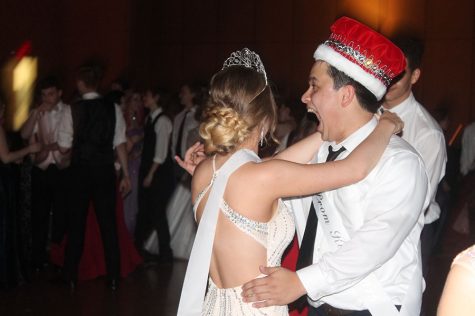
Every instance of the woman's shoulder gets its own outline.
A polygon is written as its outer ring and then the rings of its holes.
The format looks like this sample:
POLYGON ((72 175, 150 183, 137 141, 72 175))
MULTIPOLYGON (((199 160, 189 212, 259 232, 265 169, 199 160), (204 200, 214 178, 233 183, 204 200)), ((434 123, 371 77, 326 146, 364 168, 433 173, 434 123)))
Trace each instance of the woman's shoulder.
POLYGON ((457 255, 453 261, 452 266, 452 267, 456 266, 460 266, 463 267, 468 270, 475 275, 475 245, 472 245, 472 246, 464 250, 457 255))
POLYGON ((211 180, 213 173, 213 157, 208 157, 199 163, 196 167, 193 174, 192 181, 192 185, 195 186, 200 186, 200 182, 201 183, 211 180))

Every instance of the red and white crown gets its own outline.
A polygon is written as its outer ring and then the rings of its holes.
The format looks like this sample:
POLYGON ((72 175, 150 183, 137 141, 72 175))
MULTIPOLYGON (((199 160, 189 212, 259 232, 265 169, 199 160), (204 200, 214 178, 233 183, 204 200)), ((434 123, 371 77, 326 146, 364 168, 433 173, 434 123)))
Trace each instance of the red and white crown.
POLYGON ((400 49, 389 40, 382 35, 357 21, 347 17, 340 17, 331 27, 331 37, 318 47, 314 54, 315 60, 323 60, 360 83, 364 86, 380 100, 384 95, 393 78, 397 76, 404 71, 406 64, 404 55, 400 49))

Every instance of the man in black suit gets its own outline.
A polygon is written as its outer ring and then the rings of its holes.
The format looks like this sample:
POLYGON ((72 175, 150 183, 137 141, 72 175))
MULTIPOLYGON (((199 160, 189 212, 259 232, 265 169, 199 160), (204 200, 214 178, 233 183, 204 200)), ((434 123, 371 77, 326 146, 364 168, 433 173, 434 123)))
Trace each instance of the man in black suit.
POLYGON ((77 88, 82 98, 71 106, 71 110, 65 115, 60 126, 58 143, 62 152, 69 152, 71 163, 70 218, 68 241, 65 252, 64 275, 73 290, 77 284, 78 268, 83 249, 85 228, 89 202, 92 201, 100 229, 104 248, 106 262, 108 286, 113 290, 117 289, 120 272, 120 257, 116 225, 115 209, 116 205, 116 171, 114 167, 114 149, 121 165, 122 175, 120 189, 123 194, 130 190, 130 183, 127 164, 125 129, 125 123, 120 109, 112 103, 105 100, 96 92, 99 81, 98 71, 91 67, 83 67, 77 72, 77 88))

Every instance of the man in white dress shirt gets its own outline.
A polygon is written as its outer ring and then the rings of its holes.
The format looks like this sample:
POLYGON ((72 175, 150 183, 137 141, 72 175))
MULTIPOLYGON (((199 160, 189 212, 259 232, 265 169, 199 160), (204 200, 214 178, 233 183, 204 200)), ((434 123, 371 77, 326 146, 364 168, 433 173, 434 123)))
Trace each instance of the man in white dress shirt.
POLYGON ((474 191, 475 183, 475 121, 465 127, 462 137, 460 163, 460 173, 462 174, 463 178, 461 182, 459 196, 459 200, 463 201, 467 206, 469 214, 470 232, 473 242, 475 239, 475 189, 474 191))
MULTIPOLYGON (((296 273, 281 267, 260 267, 261 272, 268 276, 252 280, 243 286, 243 298, 257 307, 288 304, 303 295, 307 296, 309 315, 372 315, 376 316, 419 315, 423 284, 419 248, 419 240, 424 221, 423 209, 428 205, 428 180, 422 159, 410 145, 399 137, 393 136, 377 167, 364 180, 356 184, 310 197, 290 201, 295 217, 300 247, 296 273)), ((309 80, 310 88, 301 96, 309 111, 315 113, 320 121, 319 129, 325 141, 317 154, 316 162, 324 162, 330 150, 342 152, 337 159, 345 158, 375 127, 377 122, 373 115, 380 106, 380 102, 391 80, 404 70, 405 62, 402 52, 383 36, 354 20, 344 17, 337 20, 331 27, 332 33, 330 39, 318 47, 314 55, 316 61, 311 70, 309 80)))
MULTIPOLYGON (((141 163, 139 173, 138 208, 137 220, 135 232, 135 242, 139 251, 143 251, 144 243, 153 231, 156 230, 159 242, 159 256, 158 261, 162 263, 171 263, 173 259, 173 255, 170 245, 170 235, 168 221, 166 215, 166 207, 175 186, 173 174, 173 165, 170 154, 170 140, 172 132, 172 123, 162 106, 165 102, 165 95, 160 91, 148 89, 144 95, 144 106, 150 110, 144 129, 143 150, 142 148, 141 163)), ((143 255, 149 255, 144 251, 143 255)))
POLYGON ((69 105, 64 104, 61 99, 62 95, 62 90, 57 79, 53 77, 47 77, 39 82, 39 89, 42 103, 36 108, 32 110, 28 119, 21 129, 21 135, 23 139, 28 140, 32 143, 40 141, 43 145, 43 150, 35 154, 33 159, 34 165, 32 169, 32 253, 33 269, 41 270, 48 261, 48 255, 46 250, 48 245, 48 234, 51 229, 51 242, 59 245, 63 239, 66 226, 65 193, 65 187, 67 179, 65 167, 65 156, 59 151, 57 130, 66 109, 69 105), (52 224, 50 229, 50 213, 52 213, 52 224))
POLYGON ((421 72, 421 63, 423 51, 423 43, 418 39, 406 37, 400 37, 395 40, 395 44, 403 51, 406 59, 406 68, 403 76, 389 88, 384 98, 383 108, 399 115, 405 124, 401 137, 414 147, 421 156, 424 161, 430 181, 430 191, 431 197, 429 206, 425 212, 425 225, 421 235, 421 246, 424 276, 426 276, 428 259, 436 243, 435 235, 439 229, 439 218, 442 210, 436 200, 437 187, 445 174, 447 158, 445 139, 443 132, 436 120, 430 114, 413 96, 412 87, 419 79, 421 72))
MULTIPOLYGON (((175 157, 177 155, 184 159, 184 155, 189 145, 188 137, 191 132, 198 127, 199 123, 195 117, 198 106, 197 103, 201 101, 200 98, 200 87, 194 85, 186 84, 181 87, 179 95, 180 102, 183 106, 183 110, 175 116, 173 123, 172 141, 171 152, 171 157, 175 157)), ((185 171, 174 162, 174 167, 175 177, 178 182, 181 179, 185 171)))
POLYGON ((463 176, 465 176, 471 172, 475 171, 475 122, 473 122, 466 126, 463 133, 462 140, 461 148, 460 167, 460 171, 463 176))

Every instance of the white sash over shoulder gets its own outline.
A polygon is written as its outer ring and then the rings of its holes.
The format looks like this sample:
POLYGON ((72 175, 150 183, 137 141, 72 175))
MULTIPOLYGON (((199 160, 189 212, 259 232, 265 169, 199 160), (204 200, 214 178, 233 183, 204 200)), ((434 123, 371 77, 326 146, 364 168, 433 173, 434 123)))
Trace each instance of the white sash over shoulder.
POLYGON ((201 315, 206 289, 208 278, 212 251, 219 210, 219 206, 222 199, 229 176, 237 169, 244 164, 248 162, 257 162, 261 160, 254 152, 245 149, 238 151, 232 155, 214 175, 216 177, 212 186, 198 227, 195 239, 188 264, 180 299, 177 315, 184 316, 196 316, 201 315))
MULTIPOLYGON (((420 306, 417 303, 417 298, 422 292, 422 281, 421 268, 417 267, 413 273, 414 273, 406 293, 405 298, 399 312, 395 306, 375 275, 371 273, 359 283, 370 292, 365 294, 365 299, 368 310, 375 316, 412 316, 419 315, 420 306)), ((344 226, 338 213, 331 208, 321 194, 317 194, 312 197, 316 213, 320 223, 319 227, 323 229, 325 235, 334 242, 334 251, 342 246, 345 242, 349 240, 349 234, 344 226)))

